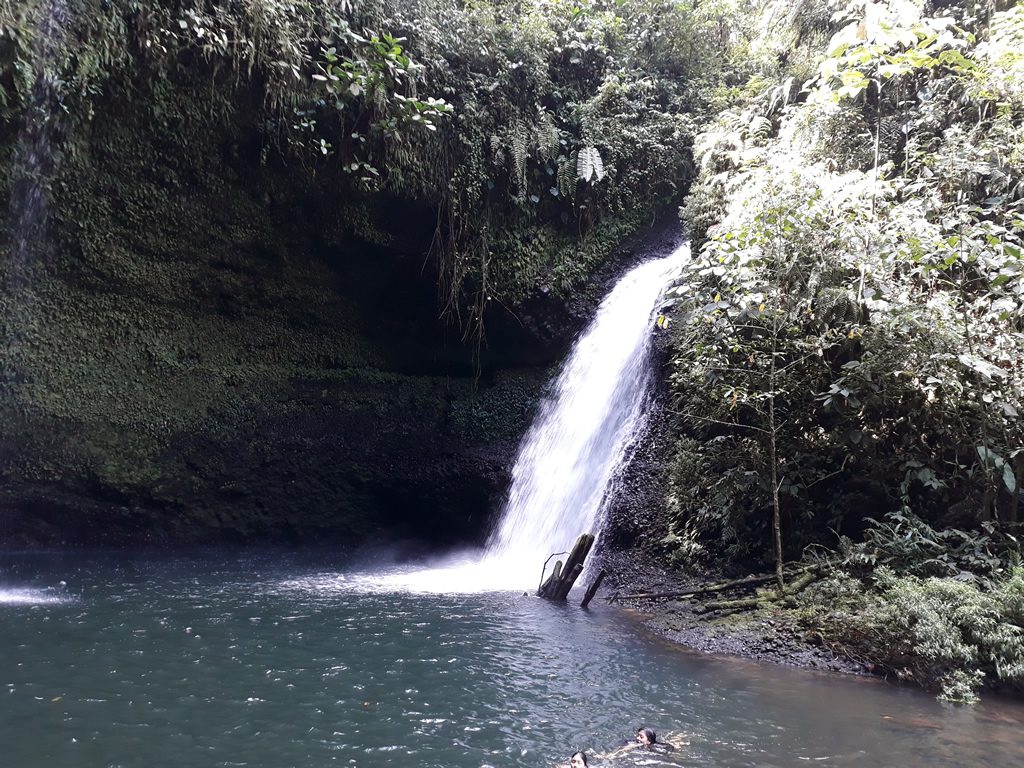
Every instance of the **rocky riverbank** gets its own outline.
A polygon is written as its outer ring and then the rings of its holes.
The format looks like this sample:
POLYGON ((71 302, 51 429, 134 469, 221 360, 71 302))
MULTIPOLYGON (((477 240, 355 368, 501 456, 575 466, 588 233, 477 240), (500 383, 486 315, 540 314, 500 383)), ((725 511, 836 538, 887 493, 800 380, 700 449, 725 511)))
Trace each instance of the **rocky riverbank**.
POLYGON ((646 630, 680 645, 707 654, 741 657, 767 663, 849 674, 867 674, 871 671, 863 664, 835 654, 797 625, 792 612, 785 609, 766 608, 723 616, 696 613, 699 603, 691 600, 670 598, 622 599, 608 604, 608 598, 617 593, 621 595, 679 592, 697 589, 724 580, 707 576, 683 577, 660 568, 646 560, 644 555, 634 550, 601 552, 598 560, 607 573, 599 601, 637 616, 646 630))

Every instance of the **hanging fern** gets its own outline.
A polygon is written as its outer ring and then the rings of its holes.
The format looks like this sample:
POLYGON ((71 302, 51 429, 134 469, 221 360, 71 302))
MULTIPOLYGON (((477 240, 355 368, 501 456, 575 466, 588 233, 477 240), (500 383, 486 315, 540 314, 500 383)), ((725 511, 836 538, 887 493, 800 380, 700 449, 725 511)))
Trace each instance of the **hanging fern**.
POLYGON ((496 166, 500 166, 504 163, 505 154, 503 144, 499 135, 490 135, 490 147, 493 161, 496 166))
POLYGON ((575 195, 578 178, 577 171, 577 152, 572 152, 568 157, 560 155, 557 173, 557 185, 560 195, 568 199, 574 199, 575 195))
POLYGON ((383 81, 377 81, 373 87, 370 96, 370 100, 376 114, 386 114, 387 109, 390 102, 391 95, 391 91, 383 81))
POLYGON ((755 145, 764 142, 771 136, 773 127, 770 119, 760 115, 755 115, 751 120, 747 128, 747 132, 750 139, 755 145))
POLYGON ((878 139, 881 152, 887 156, 895 152, 906 137, 906 120, 899 117, 893 117, 885 117, 878 121, 876 128, 878 132, 878 139))
POLYGON ((719 122, 723 124, 728 132, 732 133, 741 134, 747 125, 747 121, 744 115, 731 110, 725 110, 718 117, 719 122))
POLYGON ((546 111, 541 111, 539 117, 536 131, 537 135, 538 156, 543 160, 550 162, 558 157, 560 146, 560 133, 552 115, 546 111))
POLYGON ((1001 13, 995 14, 992 19, 989 31, 990 46, 1000 49, 1000 53, 1020 55, 1020 47, 1024 42, 1024 7, 1017 5, 1001 13))
POLYGON ((527 185, 526 178, 526 164, 529 152, 530 134, 530 127, 521 119, 517 119, 510 128, 509 143, 511 151, 512 169, 512 174, 520 191, 525 190, 527 185))
POLYGON ((580 150, 578 155, 576 169, 578 179, 589 182, 593 180, 598 182, 606 176, 602 159, 598 150, 596 147, 590 146, 580 150))

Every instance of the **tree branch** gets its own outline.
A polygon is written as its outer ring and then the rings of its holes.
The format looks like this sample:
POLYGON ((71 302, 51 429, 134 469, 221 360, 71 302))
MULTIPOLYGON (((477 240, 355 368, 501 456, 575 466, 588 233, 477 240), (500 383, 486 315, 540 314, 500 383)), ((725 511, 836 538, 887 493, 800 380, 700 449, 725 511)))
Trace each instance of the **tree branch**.
POLYGON ((744 429, 747 429, 761 433, 768 434, 767 430, 756 426, 743 424, 735 422, 730 422, 694 414, 670 410, 673 415, 719 425, 744 429))

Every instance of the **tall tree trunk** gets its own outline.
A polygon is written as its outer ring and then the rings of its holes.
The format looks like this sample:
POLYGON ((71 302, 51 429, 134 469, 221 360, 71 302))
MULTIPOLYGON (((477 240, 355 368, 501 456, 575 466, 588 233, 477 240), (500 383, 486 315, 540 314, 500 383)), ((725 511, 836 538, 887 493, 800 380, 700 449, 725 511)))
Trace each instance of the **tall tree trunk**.
POLYGON ((1014 489, 1011 495, 1011 499, 1010 506, 1007 517, 1007 522, 1016 523, 1019 521, 1019 504, 1021 493, 1020 483, 1024 477, 1024 452, 1016 456, 1013 461, 1014 473, 1014 489))
POLYGON ((783 563, 778 468, 777 445, 777 432, 775 416, 776 378, 776 364, 778 321, 777 315, 773 320, 772 348, 769 375, 768 420, 768 429, 770 478, 772 493, 774 547, 776 563, 776 579, 780 593, 785 587, 783 569, 783 563))

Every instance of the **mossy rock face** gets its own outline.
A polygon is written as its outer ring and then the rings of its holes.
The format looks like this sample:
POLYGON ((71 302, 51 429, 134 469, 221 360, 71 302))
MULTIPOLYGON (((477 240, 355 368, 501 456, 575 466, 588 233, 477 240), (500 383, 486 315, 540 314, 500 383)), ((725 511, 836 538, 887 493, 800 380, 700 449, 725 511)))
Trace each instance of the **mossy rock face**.
MULTIPOLYGON (((122 120, 95 120, 64 157, 50 194, 49 238, 37 240, 30 259, 11 259, 10 222, 5 220, 4 284, 18 286, 0 298, 7 342, 0 351, 0 465, 5 543, 106 543, 164 541, 359 539, 379 529, 448 541, 480 537, 500 501, 518 442, 558 349, 529 352, 537 366, 507 373, 490 366, 476 382, 474 361, 459 332, 440 321, 433 273, 422 265, 434 220, 415 203, 352 196, 337 204, 341 180, 260 161, 251 129, 206 120, 199 91, 173 93, 174 104, 114 105, 122 120), (148 121, 155 112, 168 116, 158 130, 148 121)), ((517 353, 496 348, 488 354, 512 362, 517 353)))

